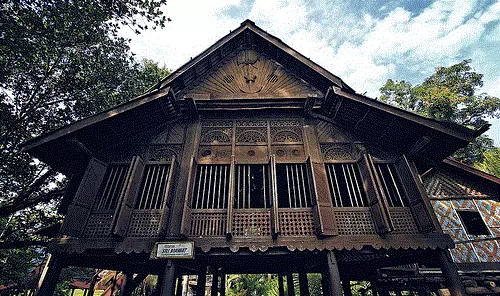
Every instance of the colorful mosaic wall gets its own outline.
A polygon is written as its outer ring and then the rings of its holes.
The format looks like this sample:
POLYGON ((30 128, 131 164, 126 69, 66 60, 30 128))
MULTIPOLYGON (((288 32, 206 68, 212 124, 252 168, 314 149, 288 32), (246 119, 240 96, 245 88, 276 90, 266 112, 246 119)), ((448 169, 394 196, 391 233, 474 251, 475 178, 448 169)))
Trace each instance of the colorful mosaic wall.
POLYGON ((450 250, 454 261, 458 263, 475 262, 500 262, 500 202, 498 197, 492 197, 466 185, 458 179, 439 173, 424 182, 425 186, 432 205, 443 230, 451 236, 455 242, 457 248, 450 250), (476 236, 468 234, 456 210, 464 210, 477 211, 480 215, 487 227, 490 233, 489 235, 476 236))

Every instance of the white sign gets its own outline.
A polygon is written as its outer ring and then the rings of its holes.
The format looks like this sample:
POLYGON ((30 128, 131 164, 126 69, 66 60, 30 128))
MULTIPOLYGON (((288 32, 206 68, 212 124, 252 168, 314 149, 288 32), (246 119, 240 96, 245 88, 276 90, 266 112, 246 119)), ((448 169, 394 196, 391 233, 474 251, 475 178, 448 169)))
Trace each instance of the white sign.
POLYGON ((169 259, 190 259, 194 258, 194 242, 158 242, 156 245, 156 254, 155 258, 160 259, 164 259, 162 258, 169 259))

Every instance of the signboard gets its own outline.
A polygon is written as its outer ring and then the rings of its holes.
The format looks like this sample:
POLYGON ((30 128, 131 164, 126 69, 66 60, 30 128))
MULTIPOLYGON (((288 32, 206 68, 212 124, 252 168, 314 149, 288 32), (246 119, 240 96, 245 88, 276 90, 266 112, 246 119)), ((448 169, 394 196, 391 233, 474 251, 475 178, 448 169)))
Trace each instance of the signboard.
POLYGON ((177 242, 157 242, 154 247, 151 254, 151 259, 194 259, 194 242, 181 242, 175 241, 177 242))

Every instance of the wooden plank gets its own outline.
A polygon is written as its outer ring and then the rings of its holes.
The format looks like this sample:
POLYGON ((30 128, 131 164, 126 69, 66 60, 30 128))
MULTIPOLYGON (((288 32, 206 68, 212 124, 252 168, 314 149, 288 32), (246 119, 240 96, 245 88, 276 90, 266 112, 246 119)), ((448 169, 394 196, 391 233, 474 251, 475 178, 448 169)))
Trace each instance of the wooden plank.
POLYGON ((184 201, 184 205, 182 214, 181 227, 181 234, 185 236, 189 236, 190 232, 191 222, 191 205, 190 205, 192 194, 194 187, 194 180, 196 176, 197 163, 193 154, 192 159, 190 167, 189 165, 187 180, 187 184, 185 192, 184 201))
POLYGON ((161 209, 160 230, 160 234, 165 234, 167 227, 167 225, 169 210, 172 204, 172 188, 174 188, 173 179, 176 169, 176 160, 174 155, 171 160, 167 182, 165 190, 165 195, 161 198, 163 198, 161 209))
POLYGON ((235 178, 235 157, 233 154, 231 157, 230 173, 229 182, 229 188, 228 197, 227 210, 226 231, 226 238, 231 239, 233 235, 232 230, 233 232, 233 218, 234 198, 234 194, 235 188, 234 190, 235 178))
POLYGON ((271 155, 269 164, 270 170, 270 194, 272 202, 272 206, 270 210, 271 218, 271 226, 272 236, 276 238, 280 233, 280 229, 278 211, 278 200, 277 185, 276 164, 276 160, 275 155, 271 155))
POLYGON ((134 157, 128 171, 120 198, 116 208, 112 230, 112 234, 124 237, 127 233, 130 220, 141 183, 142 178, 145 166, 144 162, 140 156, 134 156, 134 157))
POLYGON ((91 158, 79 186, 72 203, 69 207, 66 217, 62 226, 61 233, 71 236, 80 237, 83 231, 89 216, 98 194, 102 182, 106 173, 107 168, 107 164, 104 163, 95 158, 91 158))

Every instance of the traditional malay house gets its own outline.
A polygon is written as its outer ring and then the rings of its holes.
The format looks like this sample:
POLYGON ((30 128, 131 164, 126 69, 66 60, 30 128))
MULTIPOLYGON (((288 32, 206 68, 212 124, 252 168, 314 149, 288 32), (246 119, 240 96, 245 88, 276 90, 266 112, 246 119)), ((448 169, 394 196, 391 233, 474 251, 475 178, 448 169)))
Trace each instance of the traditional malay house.
MULTIPOLYGON (((445 224, 448 214, 436 216, 432 210, 458 209, 447 197, 446 185, 436 188, 435 180, 448 185, 448 170, 461 179, 462 175, 457 163, 441 161, 458 149, 465 146, 484 130, 476 131, 454 124, 428 119, 359 94, 338 78, 247 20, 233 31, 164 79, 148 93, 123 104, 32 140, 23 149, 71 178, 61 208, 66 217, 58 237, 49 247, 51 257, 41 282, 38 295, 51 295, 62 267, 73 265, 119 270, 127 275, 122 295, 129 295, 134 283, 132 274, 159 274, 161 295, 175 295, 182 275, 198 275, 196 295, 204 295, 207 275, 212 277, 211 295, 225 295, 225 273, 273 273, 279 275, 280 294, 284 296, 283 279, 287 277, 289 295, 295 295, 292 274, 299 273, 300 295, 308 295, 307 273, 322 273, 324 295, 350 295, 349 282, 361 280, 371 281, 374 292, 383 295, 400 290, 398 284, 379 286, 381 270, 413 264, 439 268, 443 277, 438 286, 424 283, 419 288, 422 295, 440 288, 448 288, 452 295, 465 295, 465 289, 452 259, 465 255, 462 251, 493 243, 487 239, 476 243, 456 238, 465 232, 445 224), (427 195, 419 174, 424 176, 431 200, 427 195), (456 240, 458 249, 449 252, 455 245, 450 235, 456 240)), ((477 212, 466 210, 457 214, 463 221, 492 205, 482 200, 483 189, 469 192, 465 188, 464 209, 471 200, 477 212)), ((493 190, 499 187, 491 180, 480 183, 493 190)), ((480 179, 475 173, 466 173, 462 178, 480 179)), ((484 235, 470 230, 465 221, 467 235, 484 235)), ((488 191, 496 199, 498 191, 488 191)))

